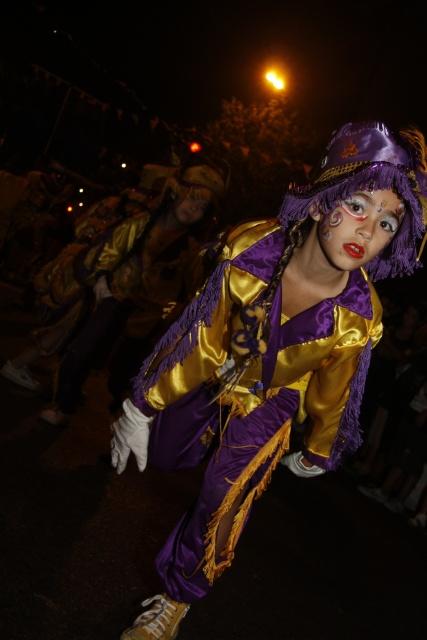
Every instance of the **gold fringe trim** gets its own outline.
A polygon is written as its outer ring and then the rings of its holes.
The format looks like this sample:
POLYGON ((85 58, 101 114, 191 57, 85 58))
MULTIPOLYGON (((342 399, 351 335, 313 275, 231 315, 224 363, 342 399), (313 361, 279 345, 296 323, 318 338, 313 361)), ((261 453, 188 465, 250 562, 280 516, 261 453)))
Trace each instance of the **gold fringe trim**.
POLYGON ((331 167, 323 172, 319 176, 314 182, 317 183, 327 181, 335 178, 344 176, 358 169, 364 165, 369 164, 365 161, 356 161, 358 162, 348 163, 341 165, 331 167))
POLYGON ((257 445, 250 445, 252 444, 244 445, 230 445, 222 444, 222 446, 227 448, 234 449, 259 449, 259 446, 257 445))
POLYGON ((219 402, 220 406, 230 406, 230 413, 231 417, 238 416, 244 416, 248 414, 243 404, 234 394, 230 393, 224 393, 219 396, 219 402))
POLYGON ((210 446, 215 435, 215 433, 209 425, 206 430, 199 439, 202 445, 206 447, 207 448, 210 446))
POLYGON ((204 559, 205 563, 203 571, 210 585, 231 565, 234 557, 234 550, 243 528, 252 502, 264 492, 270 481, 273 472, 282 457, 289 448, 289 443, 291 424, 290 418, 282 426, 272 438, 261 448, 231 487, 220 506, 212 516, 205 538, 206 547, 204 559), (222 519, 232 506, 256 471, 266 462, 268 458, 272 458, 271 464, 260 481, 247 495, 235 516, 226 546, 222 553, 224 559, 217 565, 216 560, 216 541, 218 528, 222 519))
POLYGON ((200 562, 197 565, 193 572, 187 575, 183 569, 181 569, 181 575, 187 580, 189 580, 193 578, 198 572, 201 568, 203 564, 204 560, 204 558, 202 558, 200 562))
POLYGON ((421 259, 422 254, 427 241, 427 231, 424 235, 421 245, 416 258, 417 261, 420 261, 421 259))
POLYGON ((217 458, 223 445, 223 438, 226 430, 230 422, 233 417, 238 416, 245 415, 243 406, 241 402, 236 398, 235 399, 232 395, 228 396, 222 395, 219 398, 219 445, 215 454, 217 458), (231 405, 230 410, 226 419, 226 420, 223 426, 222 421, 222 408, 223 404, 227 406, 231 405))

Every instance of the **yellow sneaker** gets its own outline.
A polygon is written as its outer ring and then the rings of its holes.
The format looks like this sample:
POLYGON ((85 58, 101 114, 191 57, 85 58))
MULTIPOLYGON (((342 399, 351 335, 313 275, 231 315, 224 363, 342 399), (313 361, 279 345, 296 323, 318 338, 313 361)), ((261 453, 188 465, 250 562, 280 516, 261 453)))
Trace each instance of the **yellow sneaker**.
POLYGON ((119 640, 174 640, 177 636, 180 622, 185 616, 190 608, 190 604, 174 601, 165 594, 160 594, 153 597, 142 602, 143 607, 151 607, 136 618, 132 627, 124 631, 119 640))

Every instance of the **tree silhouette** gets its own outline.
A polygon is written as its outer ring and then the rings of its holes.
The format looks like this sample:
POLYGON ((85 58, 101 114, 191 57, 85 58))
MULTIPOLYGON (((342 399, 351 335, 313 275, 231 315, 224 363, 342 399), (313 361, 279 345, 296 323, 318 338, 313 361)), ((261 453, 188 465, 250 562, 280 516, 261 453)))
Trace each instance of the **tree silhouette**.
POLYGON ((276 214, 289 182, 304 182, 312 154, 317 142, 316 137, 308 128, 286 96, 279 96, 265 102, 246 105, 236 98, 223 101, 220 116, 215 121, 208 123, 203 135, 211 154, 220 157, 229 164, 231 173, 230 190, 227 200, 227 221, 233 222, 252 217, 269 217, 276 214))

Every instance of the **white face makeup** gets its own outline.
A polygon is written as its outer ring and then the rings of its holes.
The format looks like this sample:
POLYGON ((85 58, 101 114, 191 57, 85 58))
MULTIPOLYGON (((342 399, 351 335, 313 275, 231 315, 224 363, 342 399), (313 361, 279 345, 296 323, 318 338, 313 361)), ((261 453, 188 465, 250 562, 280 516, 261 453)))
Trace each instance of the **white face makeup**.
POLYGON ((326 254, 334 261, 338 260, 339 264, 350 261, 351 268, 365 264, 371 260, 391 242, 403 219, 405 211, 403 203, 392 190, 382 190, 372 192, 364 191, 356 192, 350 197, 343 201, 328 215, 323 216, 319 223, 319 241, 326 254))
MULTIPOLYGON (((350 198, 341 203, 341 208, 344 213, 360 221, 366 220, 372 212, 370 210, 372 206, 376 206, 375 192, 365 193, 361 192, 355 194, 350 198)), ((405 209, 401 201, 396 205, 395 198, 389 198, 389 200, 385 199, 380 202, 374 213, 381 214, 379 223, 382 228, 394 234, 397 230, 403 217, 405 209)))

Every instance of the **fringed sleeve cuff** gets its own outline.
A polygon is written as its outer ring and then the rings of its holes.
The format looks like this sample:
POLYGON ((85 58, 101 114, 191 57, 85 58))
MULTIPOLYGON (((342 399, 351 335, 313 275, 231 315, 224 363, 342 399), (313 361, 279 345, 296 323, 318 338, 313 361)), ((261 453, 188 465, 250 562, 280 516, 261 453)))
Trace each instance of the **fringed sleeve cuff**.
POLYGON ((152 417, 157 415, 158 414, 158 410, 154 408, 149 404, 145 398, 140 398, 137 402, 134 397, 132 400, 133 404, 147 417, 152 417))

